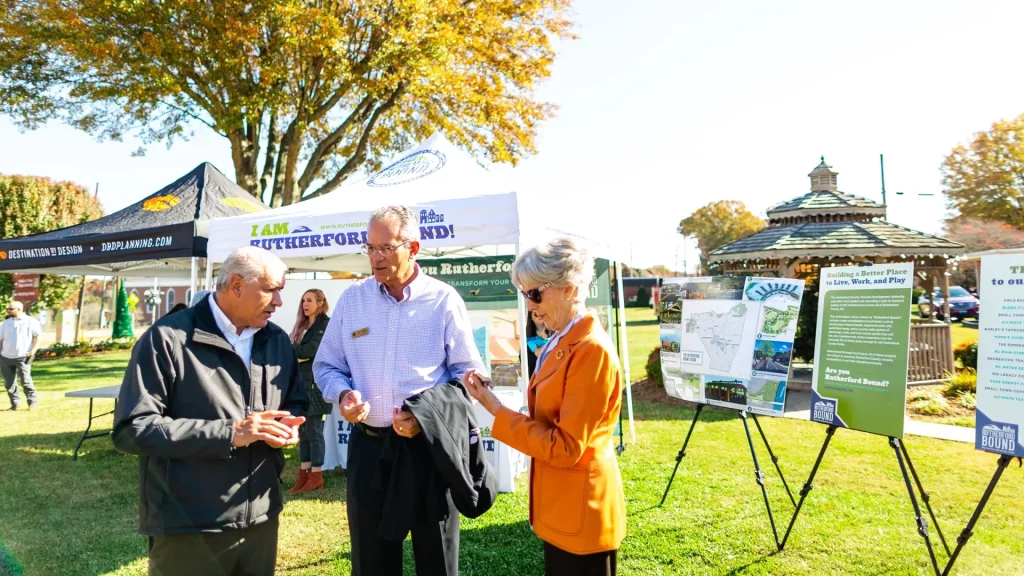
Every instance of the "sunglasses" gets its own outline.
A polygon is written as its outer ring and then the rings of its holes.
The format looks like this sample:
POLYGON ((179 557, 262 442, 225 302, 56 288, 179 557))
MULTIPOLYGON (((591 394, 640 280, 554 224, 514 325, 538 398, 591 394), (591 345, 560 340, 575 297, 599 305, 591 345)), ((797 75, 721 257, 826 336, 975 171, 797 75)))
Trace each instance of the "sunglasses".
POLYGON ((542 292, 553 285, 551 282, 542 286, 532 289, 528 291, 521 291, 522 295, 527 299, 537 304, 540 304, 542 300, 542 292))

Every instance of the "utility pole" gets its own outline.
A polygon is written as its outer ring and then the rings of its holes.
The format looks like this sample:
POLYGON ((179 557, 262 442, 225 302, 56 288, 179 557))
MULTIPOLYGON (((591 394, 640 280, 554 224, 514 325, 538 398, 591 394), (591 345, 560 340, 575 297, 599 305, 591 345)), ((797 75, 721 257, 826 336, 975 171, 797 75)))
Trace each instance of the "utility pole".
POLYGON ((882 203, 883 205, 887 205, 886 196, 885 180, 884 169, 884 155, 880 154, 881 187, 882 203))

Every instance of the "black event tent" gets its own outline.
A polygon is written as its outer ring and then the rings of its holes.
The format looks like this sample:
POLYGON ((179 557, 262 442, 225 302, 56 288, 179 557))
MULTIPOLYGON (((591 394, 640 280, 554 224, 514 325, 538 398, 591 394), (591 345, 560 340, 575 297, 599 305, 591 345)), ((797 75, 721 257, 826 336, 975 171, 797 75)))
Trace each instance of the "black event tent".
POLYGON ((209 221, 214 218, 234 216, 264 210, 265 206, 210 164, 203 163, 163 189, 124 209, 93 221, 48 232, 0 241, 0 272, 23 272, 48 274, 150 277, 181 277, 195 272, 196 258, 205 258, 209 221))

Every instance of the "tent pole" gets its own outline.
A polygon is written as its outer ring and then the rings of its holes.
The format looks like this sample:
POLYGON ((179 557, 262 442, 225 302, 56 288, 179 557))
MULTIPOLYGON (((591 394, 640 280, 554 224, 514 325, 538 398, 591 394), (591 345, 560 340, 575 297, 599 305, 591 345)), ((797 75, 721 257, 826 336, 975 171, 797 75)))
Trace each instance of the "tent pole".
MULTIPOLYGON (((189 300, 195 295, 197 289, 198 275, 198 257, 193 256, 191 259, 190 278, 189 300)), ((191 301, 187 301, 186 306, 191 305, 191 301)))
POLYGON ((624 302, 624 294, 622 278, 622 271, 621 262, 617 260, 615 264, 617 296, 620 320, 620 332, 619 337, 624 358, 619 357, 623 364, 627 397, 627 405, 632 443, 636 442, 634 417, 633 412, 633 404, 631 390, 631 378, 629 360, 629 351, 627 335, 627 326, 624 302))
POLYGON ((204 290, 208 291, 212 290, 212 278, 213 268, 211 260, 207 256, 206 263, 204 290))
MULTIPOLYGON (((522 376, 519 385, 523 400, 523 407, 528 406, 528 399, 529 381, 530 377, 528 363, 527 326, 526 322, 530 321, 526 308, 526 304, 521 292, 517 288, 517 308, 519 321, 520 365, 520 372, 522 376)), ((517 241, 515 252, 516 259, 520 254, 520 243, 517 241)))

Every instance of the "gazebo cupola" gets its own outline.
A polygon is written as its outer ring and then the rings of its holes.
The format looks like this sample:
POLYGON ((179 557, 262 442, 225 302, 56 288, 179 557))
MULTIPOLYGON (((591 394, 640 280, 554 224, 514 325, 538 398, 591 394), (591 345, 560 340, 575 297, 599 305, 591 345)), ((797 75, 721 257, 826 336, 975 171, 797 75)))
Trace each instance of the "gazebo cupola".
POLYGON ((823 155, 820 163, 809 174, 811 192, 771 208, 767 212, 769 227, 813 223, 838 222, 869 222, 886 217, 886 207, 867 199, 838 190, 837 178, 838 173, 826 164, 823 155))
POLYGON ((829 165, 825 164, 824 156, 822 156, 820 164, 808 175, 811 181, 811 191, 838 191, 837 180, 838 172, 834 172, 829 165))

